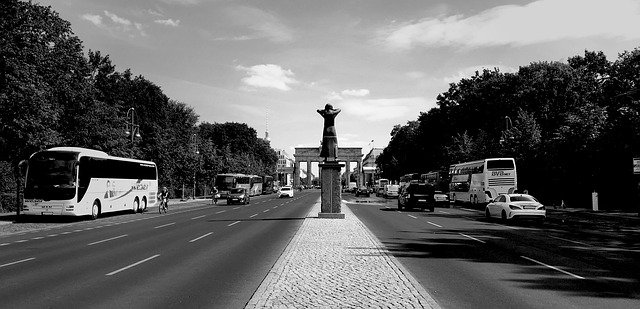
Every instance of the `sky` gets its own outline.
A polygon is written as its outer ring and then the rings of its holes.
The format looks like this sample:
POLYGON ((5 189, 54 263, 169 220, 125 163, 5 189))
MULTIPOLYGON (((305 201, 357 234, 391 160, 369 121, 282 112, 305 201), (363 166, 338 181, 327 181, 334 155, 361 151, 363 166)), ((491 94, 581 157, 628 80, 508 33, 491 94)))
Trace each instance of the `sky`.
POLYGON ((449 84, 470 76, 477 70, 498 68, 503 72, 516 72, 518 68, 539 61, 566 61, 570 56, 583 55, 585 50, 603 51, 612 62, 620 52, 640 47, 640 0, 563 0, 513 1, 491 0, 482 1, 450 0, 285 0, 279 1, 181 0, 33 0, 41 5, 50 6, 71 24, 73 31, 84 43, 85 50, 96 50, 109 56, 118 71, 128 69, 158 85, 169 98, 190 105, 199 116, 199 121, 213 123, 235 122, 246 123, 264 137, 267 129, 272 147, 293 154, 295 147, 318 147, 322 137, 323 119, 316 111, 329 103, 342 110, 335 120, 339 147, 362 147, 364 155, 373 147, 379 148, 387 146, 394 125, 403 125, 436 106, 437 95, 448 90, 449 84))

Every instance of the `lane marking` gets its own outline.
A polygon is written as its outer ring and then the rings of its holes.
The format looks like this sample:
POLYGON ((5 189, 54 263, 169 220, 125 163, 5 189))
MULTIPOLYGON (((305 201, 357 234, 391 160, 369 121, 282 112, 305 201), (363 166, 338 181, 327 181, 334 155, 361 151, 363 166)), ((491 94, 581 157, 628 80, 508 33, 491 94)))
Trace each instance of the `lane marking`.
POLYGON ((439 210, 440 213, 449 214, 451 213, 445 211, 439 210))
POLYGON ((269 209, 267 209, 262 212, 265 213, 271 210, 269 209))
POLYGON ((158 257, 161 254, 157 254, 148 258, 137 262, 130 265, 117 270, 106 274, 106 276, 111 276, 123 271, 141 264, 158 257))
POLYGON ((51 234, 47 235, 47 237, 54 237, 59 235, 57 234, 51 234))
POLYGON ((414 219, 416 219, 418 218, 412 215, 407 215, 410 217, 414 219))
POLYGON ((221 210, 223 211, 219 211, 214 214, 218 214, 226 212, 226 210, 221 210))
POLYGON ((228 225, 228 227, 232 226, 241 222, 242 221, 236 221, 228 225))
POLYGON ((236 210, 240 208, 240 206, 233 208, 233 210, 236 210))
POLYGON ((563 273, 578 279, 585 279, 584 277, 577 275, 561 269, 557 267, 546 264, 531 258, 524 256, 520 256, 523 258, 530 261, 538 264, 552 269, 563 273))
POLYGON ((428 223, 432 225, 437 227, 441 228, 444 226, 439 225, 429 221, 425 221, 428 223))
POLYGON ((0 247, 2 246, 6 246, 10 244, 11 243, 2 243, 1 242, 0 247))
POLYGON ((61 233, 61 235, 66 235, 71 233, 73 233, 68 231, 66 232, 61 233))
POLYGON ((191 243, 199 240, 212 234, 214 233, 212 232, 210 232, 208 233, 194 239, 193 239, 188 242, 192 242, 191 243))
POLYGON ((518 228, 506 225, 503 225, 504 227, 515 230, 520 230, 520 228, 518 228))
POLYGON ((29 241, 27 240, 19 240, 17 241, 13 242, 15 243, 23 243, 29 241))
POLYGON ((207 215, 202 215, 200 216, 199 216, 191 218, 191 220, 193 220, 205 217, 207 215))
POLYGON ((129 235, 126 234, 122 235, 106 239, 90 243, 86 246, 89 246, 105 242, 117 239, 128 236, 129 235))
POLYGON ((32 257, 33 258, 29 258, 21 260, 8 263, 0 265, 0 268, 13 265, 24 262, 30 261, 36 259, 32 257))
POLYGON ((259 214, 253 214, 255 215, 251 215, 250 218, 252 218, 258 215, 259 214))
POLYGON ((588 246, 593 246, 593 245, 577 241, 575 241, 559 237, 549 235, 548 237, 549 237, 565 241, 569 242, 583 245, 588 246))
POLYGON ((272 207, 272 209, 277 209, 278 207, 279 206, 276 206, 272 207))
POLYGON ((158 229, 159 228, 170 226, 175 224, 175 222, 171 222, 173 223, 170 223, 159 226, 154 227, 154 229, 158 229))
POLYGON ((483 243, 487 243, 486 242, 477 238, 461 233, 458 233, 461 235, 467 238, 483 243))

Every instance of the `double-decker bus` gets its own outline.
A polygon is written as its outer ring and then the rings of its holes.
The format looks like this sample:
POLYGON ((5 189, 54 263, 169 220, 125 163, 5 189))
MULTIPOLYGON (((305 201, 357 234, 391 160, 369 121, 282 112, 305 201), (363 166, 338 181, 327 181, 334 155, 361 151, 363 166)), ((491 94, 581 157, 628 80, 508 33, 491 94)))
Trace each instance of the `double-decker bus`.
POLYGON ((263 177, 262 194, 271 194, 275 192, 274 189, 274 180, 272 176, 266 175, 263 177))
POLYGON ((104 213, 127 210, 135 212, 142 212, 150 205, 155 205, 157 201, 158 182, 157 177, 157 168, 154 162, 110 156, 102 151, 76 147, 57 147, 35 153, 27 160, 26 179, 24 193, 24 203, 22 207, 22 214, 29 215, 50 215, 79 216, 90 215, 93 220, 104 213))
POLYGON ((239 181, 242 177, 246 177, 246 175, 237 173, 226 173, 222 174, 216 174, 214 186, 218 190, 219 198, 223 199, 227 198, 231 189, 239 187, 239 181))
POLYGON ((450 200, 454 202, 467 202, 474 204, 487 203, 489 199, 497 197, 499 194, 512 193, 517 189, 517 178, 515 162, 514 158, 488 158, 475 161, 456 164, 451 165, 449 171, 450 181, 449 188, 450 200))
POLYGON ((255 175, 243 175, 238 178, 238 187, 245 188, 249 194, 251 196, 262 195, 263 181, 262 177, 255 175))

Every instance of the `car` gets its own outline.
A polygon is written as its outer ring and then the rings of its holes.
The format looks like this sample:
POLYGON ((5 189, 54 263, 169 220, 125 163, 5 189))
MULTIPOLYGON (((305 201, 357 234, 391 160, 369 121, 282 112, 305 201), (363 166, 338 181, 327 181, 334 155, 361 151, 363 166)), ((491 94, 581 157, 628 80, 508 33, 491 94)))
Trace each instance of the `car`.
POLYGON ((364 186, 360 186, 355 193, 355 195, 356 197, 361 196, 369 197, 370 196, 370 192, 368 188, 364 186))
POLYGON ((434 198, 436 206, 441 207, 447 208, 450 207, 450 202, 449 198, 447 194, 442 192, 443 191, 435 191, 434 194, 434 198))
POLYGON ((384 198, 394 197, 398 197, 399 191, 399 185, 386 185, 383 193, 384 198))
POLYGON ((485 215, 488 220, 495 218, 500 218, 503 222, 507 222, 515 220, 523 220, 525 219, 538 221, 539 223, 543 223, 546 218, 546 210, 545 206, 532 196, 528 194, 502 194, 491 200, 485 207, 485 215))
POLYGON ((278 192, 278 196, 279 198, 284 197, 288 197, 293 198, 294 195, 294 191, 291 186, 282 186, 278 192))
POLYGON ((431 185, 423 183, 412 183, 405 187, 404 187, 398 197, 398 210, 406 209, 419 208, 422 210, 427 209, 433 213, 435 206, 435 201, 434 197, 435 189, 431 185))
POLYGON ((227 197, 227 204, 232 204, 236 203, 241 204, 249 204, 250 202, 250 197, 246 189, 244 188, 235 188, 231 189, 227 197))

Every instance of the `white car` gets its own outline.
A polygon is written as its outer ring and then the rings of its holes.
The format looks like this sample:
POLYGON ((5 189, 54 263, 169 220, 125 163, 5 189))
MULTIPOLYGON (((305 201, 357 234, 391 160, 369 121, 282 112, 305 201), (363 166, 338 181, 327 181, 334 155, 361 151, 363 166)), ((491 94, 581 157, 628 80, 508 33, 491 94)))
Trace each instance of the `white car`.
POLYGON ((546 219, 546 211, 545 206, 536 200, 533 196, 526 194, 502 194, 491 201, 485 208, 485 215, 487 219, 496 218, 500 218, 504 222, 521 219, 528 219, 535 220, 541 223, 546 219))
POLYGON ((284 197, 288 197, 293 198, 294 192, 291 186, 282 186, 278 192, 278 196, 279 198, 284 197))

